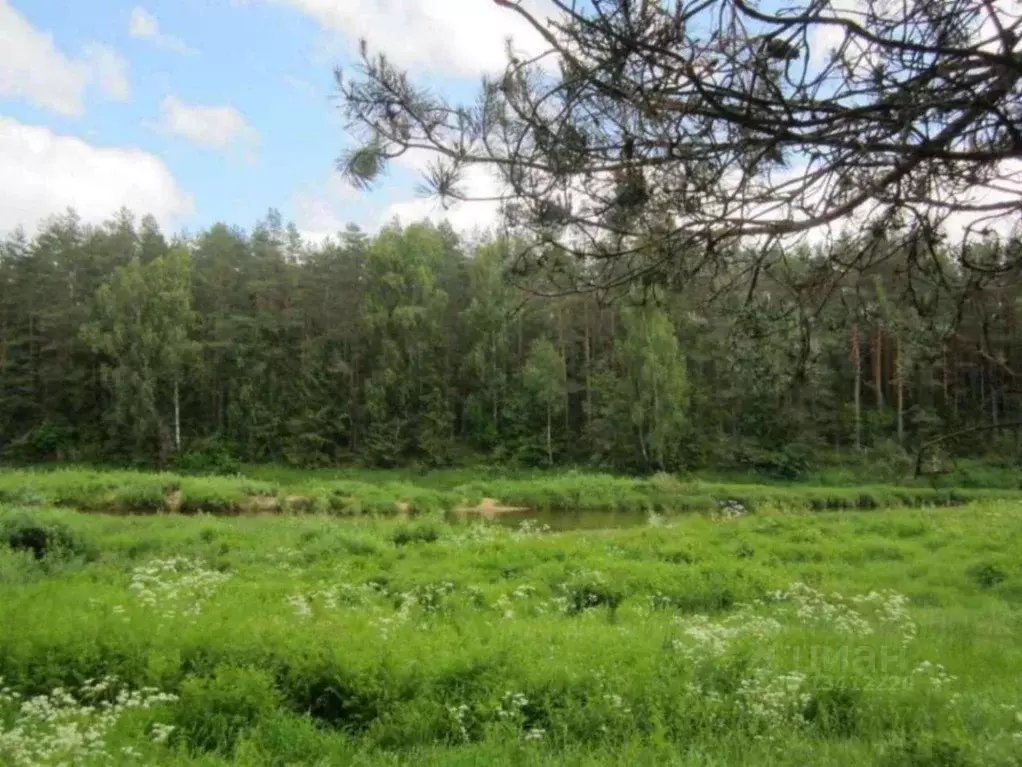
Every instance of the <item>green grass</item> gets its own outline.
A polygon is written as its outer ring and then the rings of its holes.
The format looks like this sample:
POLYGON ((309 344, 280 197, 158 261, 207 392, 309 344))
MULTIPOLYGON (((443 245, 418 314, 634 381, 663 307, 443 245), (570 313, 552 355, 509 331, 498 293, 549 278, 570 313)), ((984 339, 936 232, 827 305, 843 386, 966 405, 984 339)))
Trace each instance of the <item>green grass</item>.
MULTIPOLYGON (((652 519, 638 528, 554 533, 442 521, 438 512, 412 522, 368 515, 112 516, 43 508, 0 510, 0 531, 48 530, 58 544, 42 555, 0 544, 0 764, 71 762, 69 731, 50 739, 60 721, 102 733, 94 763, 171 765, 362 764, 1010 765, 1022 761, 1022 528, 1017 500, 988 500, 963 507, 808 513, 800 495, 790 507, 766 488, 747 486, 746 497, 765 498, 756 513, 729 521, 702 514, 652 519), (96 712, 60 700, 57 687, 114 712, 99 726, 96 712), (20 700, 41 694, 50 719, 19 714, 20 700), (154 690, 116 702, 119 688, 154 690), (18 762, 17 747, 34 759, 18 762)), ((614 483, 590 476, 541 491, 540 478, 496 479, 473 488, 557 506, 581 499, 619 504, 681 495, 669 478, 614 483)), ((439 507, 454 488, 425 488, 388 478, 378 502, 410 486, 439 507)), ((354 478, 316 479, 342 492, 324 494, 324 504, 365 491, 354 478)), ((290 493, 297 484, 278 476, 245 487, 243 494, 290 493)), ((181 497, 220 498, 217 481, 181 482, 181 497)))
POLYGON ((106 512, 155 512, 173 510, 190 513, 236 514, 246 512, 313 512, 347 516, 364 514, 429 513, 476 505, 485 497, 508 505, 551 511, 578 510, 633 512, 686 512, 710 510, 727 501, 736 501, 751 509, 774 505, 807 510, 870 509, 909 506, 942 506, 998 499, 1022 500, 1022 491, 1008 487, 934 486, 919 484, 864 484, 853 486, 801 483, 758 483, 660 474, 649 477, 625 477, 578 471, 518 472, 450 470, 433 472, 349 470, 300 471, 269 467, 246 467, 245 474, 225 477, 68 468, 57 470, 0 470, 0 502, 25 506, 55 506, 106 512))

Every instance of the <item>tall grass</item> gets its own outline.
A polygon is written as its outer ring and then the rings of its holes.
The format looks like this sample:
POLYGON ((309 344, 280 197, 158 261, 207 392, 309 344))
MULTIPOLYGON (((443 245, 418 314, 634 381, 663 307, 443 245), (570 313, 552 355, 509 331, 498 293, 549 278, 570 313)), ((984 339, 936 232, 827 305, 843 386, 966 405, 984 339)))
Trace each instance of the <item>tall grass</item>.
POLYGON ((316 472, 249 468, 249 475, 193 477, 164 473, 67 469, 52 471, 0 470, 0 502, 29 506, 60 506, 89 511, 134 512, 180 511, 231 514, 246 512, 314 512, 340 515, 429 513, 475 506, 488 497, 508 506, 554 511, 583 509, 630 512, 683 512, 712 510, 727 502, 738 503, 750 510, 769 504, 808 510, 871 509, 904 506, 942 506, 994 499, 1022 499, 1022 491, 1000 487, 946 487, 866 484, 851 486, 725 482, 663 474, 646 477, 624 477, 575 471, 484 474, 460 471, 416 475, 411 472, 330 471, 316 472))
POLYGON ((798 513, 777 505, 732 521, 692 515, 664 524, 621 530, 554 534, 469 524, 451 526, 362 516, 341 522, 326 516, 118 517, 42 509, 0 513, 0 530, 8 519, 59 529, 70 544, 43 558, 0 544, 0 763, 17 764, 12 744, 51 749, 34 763, 74 762, 64 748, 73 738, 46 739, 65 720, 101 733, 101 751, 113 760, 155 764, 842 764, 1016 764, 1020 752, 1022 640, 1014 625, 1022 599, 1022 531, 1012 502, 988 502, 961 509, 878 511, 874 514, 798 513), (60 702, 60 694, 114 701, 153 688, 109 720, 60 702), (25 715, 19 700, 44 695, 49 719, 25 715), (11 735, 20 723, 36 745, 11 735), (78 555, 75 541, 89 541, 90 556, 78 555), (109 691, 90 692, 111 676, 109 691))

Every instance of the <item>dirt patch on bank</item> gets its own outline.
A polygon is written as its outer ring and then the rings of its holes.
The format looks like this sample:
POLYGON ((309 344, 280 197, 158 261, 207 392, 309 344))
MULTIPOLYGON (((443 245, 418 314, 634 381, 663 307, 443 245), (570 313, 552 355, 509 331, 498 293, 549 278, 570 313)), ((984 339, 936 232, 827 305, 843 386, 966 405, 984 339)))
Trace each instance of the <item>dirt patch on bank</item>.
POLYGON ((487 497, 482 499, 478 505, 474 506, 463 505, 454 509, 459 513, 467 513, 478 514, 486 516, 493 516, 508 513, 516 513, 530 511, 529 507, 506 505, 496 499, 487 497))
POLYGON ((246 511, 257 512, 271 512, 280 511, 281 508, 280 503, 276 496, 262 495, 254 495, 247 498, 246 511))

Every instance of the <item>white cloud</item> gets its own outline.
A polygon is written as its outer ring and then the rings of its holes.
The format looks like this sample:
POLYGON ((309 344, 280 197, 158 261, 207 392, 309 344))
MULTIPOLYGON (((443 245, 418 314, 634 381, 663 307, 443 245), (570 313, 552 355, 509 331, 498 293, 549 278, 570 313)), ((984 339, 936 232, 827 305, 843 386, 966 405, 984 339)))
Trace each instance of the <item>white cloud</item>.
POLYGON ((84 48, 80 56, 72 58, 58 49, 51 34, 38 30, 5 0, 0 0, 0 95, 21 98, 35 105, 63 115, 76 116, 84 111, 83 99, 86 89, 91 85, 97 86, 105 97, 115 100, 126 100, 129 94, 126 63, 118 53, 107 46, 91 43, 84 48))
POLYGON ((30 230, 46 217, 61 213, 73 206, 85 222, 101 222, 123 206, 141 215, 151 212, 164 227, 172 227, 180 217, 191 214, 194 209, 192 198, 179 185, 164 163, 154 155, 133 147, 97 147, 75 137, 57 135, 48 128, 23 124, 10 118, 0 117, 0 175, 4 180, 4 203, 0 208, 0 231, 9 231, 20 225, 30 230))
POLYGON ((306 241, 320 243, 344 230, 349 223, 354 223, 367 228, 372 224, 365 215, 367 196, 347 184, 339 174, 333 174, 319 183, 310 185, 295 195, 294 204, 296 225, 306 241))
MULTIPOLYGON (((309 185, 294 197, 295 223, 306 240, 317 243, 340 232, 351 222, 368 231, 376 231, 397 217, 404 226, 427 219, 436 223, 447 220, 455 230, 464 235, 470 235, 495 227, 499 222, 499 204, 488 201, 471 201, 452 204, 444 211, 436 197, 415 196, 411 188, 417 184, 408 182, 408 171, 412 172, 416 181, 431 159, 431 154, 423 150, 412 150, 395 160, 395 169, 401 180, 387 178, 380 187, 371 192, 362 192, 349 185, 340 174, 334 174, 319 183, 309 185), (402 197, 395 198, 395 193, 400 193, 402 197)), ((487 169, 478 166, 467 169, 460 189, 468 196, 479 198, 493 197, 499 194, 500 186, 487 169)))
POLYGON ((160 48, 185 55, 194 55, 196 51, 179 38, 163 32, 156 17, 140 6, 132 8, 129 25, 129 33, 134 38, 148 41, 160 48))
POLYGON ((168 133, 182 137, 201 146, 216 149, 240 148, 247 152, 258 139, 258 133, 248 122, 242 113, 232 106, 188 104, 171 95, 166 97, 161 104, 161 115, 158 128, 168 133))
MULTIPOLYGON (((504 40, 512 35, 517 50, 535 53, 544 49, 543 41, 531 26, 515 13, 498 6, 490 0, 365 0, 361 2, 330 0, 261 0, 292 6, 318 21, 327 31, 340 35, 350 46, 365 36, 373 50, 385 52, 392 61, 403 67, 428 70, 433 74, 475 76, 482 72, 502 71, 506 63, 504 40)), ((543 21, 547 6, 543 0, 525 0, 523 6, 543 21)))
MULTIPOLYGON (((457 190, 469 201, 449 203, 445 210, 437 198, 420 196, 387 205, 374 224, 379 226, 387 223, 396 216, 405 224, 427 219, 437 223, 447 220, 456 231, 466 234, 481 229, 489 229, 499 223, 499 203, 490 199, 501 195, 502 184, 494 177, 492 170, 479 165, 466 167, 457 190)), ((435 156, 424 150, 410 150, 397 159, 396 163, 414 172, 419 180, 435 156)))
POLYGON ((93 43, 86 46, 83 52, 93 77, 94 81, 104 96, 111 100, 120 101, 126 101, 130 94, 130 87, 127 74, 127 63, 124 58, 111 47, 100 44, 93 43))

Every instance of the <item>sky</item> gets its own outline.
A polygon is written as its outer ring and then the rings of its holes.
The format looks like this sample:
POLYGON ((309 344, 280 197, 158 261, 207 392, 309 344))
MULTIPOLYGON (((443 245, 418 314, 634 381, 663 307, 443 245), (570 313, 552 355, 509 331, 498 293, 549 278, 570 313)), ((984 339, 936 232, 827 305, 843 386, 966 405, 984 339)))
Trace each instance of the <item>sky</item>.
POLYGON ((419 155, 393 166, 380 186, 367 194, 348 187, 332 168, 349 140, 337 102, 332 69, 352 70, 360 37, 412 73, 415 81, 445 94, 470 96, 484 73, 503 71, 506 36, 527 47, 535 42, 518 17, 486 0, 142 0, 0 0, 0 234, 22 226, 31 234, 42 221, 73 206, 85 221, 99 223, 124 206, 139 216, 152 213, 166 231, 195 233, 219 221, 250 228, 273 206, 312 241, 342 230, 350 221, 372 231, 397 216, 403 221, 448 218, 459 230, 486 223, 493 210, 468 203, 446 213, 416 193, 417 171, 427 158, 419 155))

